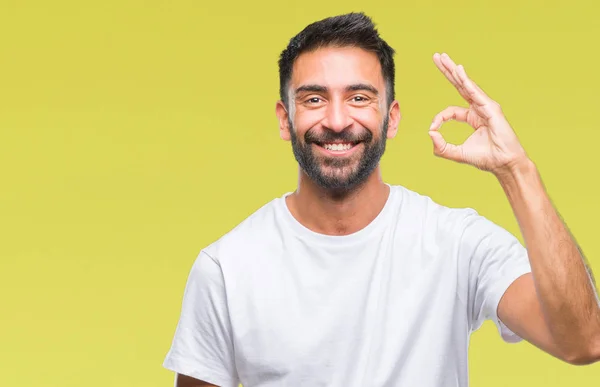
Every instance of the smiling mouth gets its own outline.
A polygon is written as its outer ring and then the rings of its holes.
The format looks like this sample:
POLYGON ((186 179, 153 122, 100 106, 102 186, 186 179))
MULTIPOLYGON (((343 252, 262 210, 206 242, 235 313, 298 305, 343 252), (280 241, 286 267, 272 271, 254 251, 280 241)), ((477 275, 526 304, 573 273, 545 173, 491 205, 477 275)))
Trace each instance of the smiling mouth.
POLYGON ((329 151, 336 152, 345 152, 350 150, 359 144, 360 144, 360 140, 356 142, 328 143, 315 143, 316 145, 329 151))

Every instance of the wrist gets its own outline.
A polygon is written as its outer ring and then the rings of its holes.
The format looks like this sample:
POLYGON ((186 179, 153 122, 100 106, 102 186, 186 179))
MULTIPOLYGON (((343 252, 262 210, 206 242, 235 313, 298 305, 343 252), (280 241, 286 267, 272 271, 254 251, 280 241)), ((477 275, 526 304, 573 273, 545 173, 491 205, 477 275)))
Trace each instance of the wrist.
POLYGON ((538 210, 544 206, 546 201, 545 189, 535 165, 530 159, 523 159, 498 173, 494 173, 513 208, 516 206, 526 205, 531 210, 538 210))
POLYGON ((503 186, 508 184, 512 185, 517 184, 522 181, 526 181, 537 175, 537 169, 535 164, 532 160, 525 156, 520 158, 493 172, 495 176, 503 186))

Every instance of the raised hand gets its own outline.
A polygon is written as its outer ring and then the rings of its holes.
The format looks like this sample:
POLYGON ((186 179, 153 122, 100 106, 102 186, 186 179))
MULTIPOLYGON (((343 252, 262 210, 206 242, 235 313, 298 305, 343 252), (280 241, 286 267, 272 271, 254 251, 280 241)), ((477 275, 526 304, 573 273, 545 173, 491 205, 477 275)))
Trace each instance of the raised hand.
POLYGON ((435 54, 432 58, 438 68, 455 87, 470 107, 451 106, 446 108, 435 116, 429 130, 429 134, 433 142, 435 155, 444 158, 458 162, 472 165, 480 169, 497 174, 509 171, 521 162, 527 160, 527 156, 515 133, 506 119, 498 103, 487 96, 467 75, 462 65, 457 66, 447 54, 435 54), (458 145, 447 143, 439 131, 442 124, 449 120, 454 120, 467 123, 476 131, 462 144, 458 145))

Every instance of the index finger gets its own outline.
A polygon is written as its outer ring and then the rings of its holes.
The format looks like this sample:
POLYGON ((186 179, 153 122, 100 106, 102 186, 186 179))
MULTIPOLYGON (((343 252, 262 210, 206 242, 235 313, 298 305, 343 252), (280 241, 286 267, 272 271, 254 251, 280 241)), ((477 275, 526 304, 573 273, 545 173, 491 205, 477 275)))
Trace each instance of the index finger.
POLYGON ((457 74, 460 79, 461 83, 464 87, 465 92, 469 95, 469 97, 476 105, 480 106, 484 106, 490 103, 491 101, 490 97, 473 81, 469 78, 463 66, 461 65, 456 70, 457 74))
POLYGON ((434 53, 433 60, 437 67, 444 75, 457 90, 462 97, 468 102, 470 103, 471 101, 469 94, 462 85, 459 78, 453 74, 456 66, 452 60, 445 54, 440 55, 439 53, 434 53), (445 56, 448 64, 444 63, 441 56, 445 56))

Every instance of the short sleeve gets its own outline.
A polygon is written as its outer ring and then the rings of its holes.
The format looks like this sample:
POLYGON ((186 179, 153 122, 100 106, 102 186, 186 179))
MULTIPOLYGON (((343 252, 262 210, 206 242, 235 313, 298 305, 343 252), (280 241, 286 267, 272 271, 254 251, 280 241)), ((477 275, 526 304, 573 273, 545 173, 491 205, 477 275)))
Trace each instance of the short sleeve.
POLYGON ((230 323, 222 272, 218 263, 205 252, 201 252, 195 261, 188 277, 184 293, 181 312, 179 320, 171 347, 164 361, 163 366, 172 371, 214 384, 221 387, 237 387, 239 383, 235 367, 230 323))
POLYGON ((497 313, 500 300, 510 285, 518 278, 531 271, 527 250, 513 234, 472 210, 464 220, 459 250, 462 259, 468 262, 468 309, 472 331, 479 329, 485 320, 492 320, 496 326, 503 340, 510 343, 515 343, 523 340, 508 328, 499 318, 497 313))

